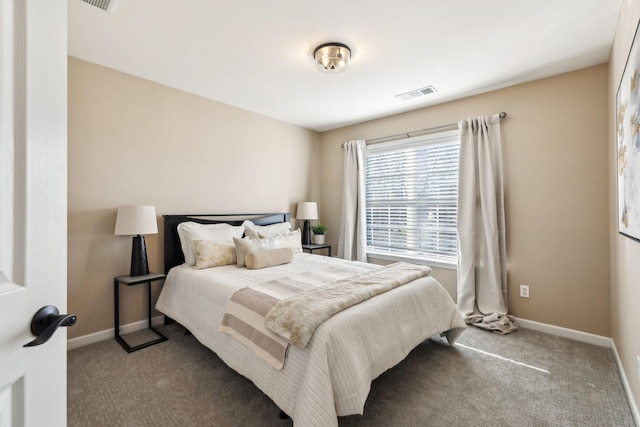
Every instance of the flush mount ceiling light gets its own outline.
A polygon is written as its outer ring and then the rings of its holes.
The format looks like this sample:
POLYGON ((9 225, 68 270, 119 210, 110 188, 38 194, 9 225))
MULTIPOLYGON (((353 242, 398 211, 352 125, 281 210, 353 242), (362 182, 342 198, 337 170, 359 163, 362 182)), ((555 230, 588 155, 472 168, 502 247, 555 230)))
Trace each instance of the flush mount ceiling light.
POLYGON ((351 49, 344 44, 331 42, 323 44, 315 48, 313 55, 317 67, 322 73, 334 74, 342 72, 348 68, 348 64, 351 58, 351 49))

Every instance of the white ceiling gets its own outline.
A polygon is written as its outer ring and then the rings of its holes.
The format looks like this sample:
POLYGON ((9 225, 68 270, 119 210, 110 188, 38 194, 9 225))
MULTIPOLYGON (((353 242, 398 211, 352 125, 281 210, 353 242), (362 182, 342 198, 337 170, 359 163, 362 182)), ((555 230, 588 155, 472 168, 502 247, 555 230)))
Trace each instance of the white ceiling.
POLYGON ((306 128, 322 131, 444 102, 605 62, 608 58, 622 0, 322 0, 116 0, 110 14, 79 0, 69 0, 69 54, 75 57, 306 128), (350 45, 354 54, 348 71, 334 75, 322 74, 315 68, 310 51, 320 43, 336 41, 350 45), (437 93, 407 101, 398 100, 395 95, 428 86, 435 86, 437 93))

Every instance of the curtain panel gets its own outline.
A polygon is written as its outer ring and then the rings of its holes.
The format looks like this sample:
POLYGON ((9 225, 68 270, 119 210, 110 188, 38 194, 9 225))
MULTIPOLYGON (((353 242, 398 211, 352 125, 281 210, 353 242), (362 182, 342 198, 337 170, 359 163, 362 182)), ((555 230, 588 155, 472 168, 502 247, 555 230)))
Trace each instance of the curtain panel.
POLYGON ((337 256, 347 260, 367 261, 366 250, 366 236, 365 173, 365 164, 366 142, 362 140, 353 140, 344 144, 344 175, 342 211, 337 256))
POLYGON ((488 117, 482 115, 476 119, 469 118, 457 122, 461 133, 460 142, 457 225, 458 238, 457 305, 467 323, 486 329, 508 334, 519 327, 508 314, 507 293, 506 247, 502 155, 501 148, 500 117, 496 114, 488 117))

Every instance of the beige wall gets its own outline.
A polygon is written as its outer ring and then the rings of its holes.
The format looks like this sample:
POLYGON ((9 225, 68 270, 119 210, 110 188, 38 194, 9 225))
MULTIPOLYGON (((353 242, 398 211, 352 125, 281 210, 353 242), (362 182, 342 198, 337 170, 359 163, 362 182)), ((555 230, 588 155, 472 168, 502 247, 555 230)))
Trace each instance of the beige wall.
POLYGON ((610 73, 609 84, 609 108, 608 115, 610 122, 608 137, 609 143, 609 174, 610 196, 609 204, 610 210, 611 286, 612 336, 634 398, 636 409, 640 406, 640 380, 636 358, 640 353, 640 334, 638 330, 640 326, 640 243, 618 234, 617 217, 617 196, 616 163, 617 157, 615 127, 615 98, 618 87, 640 16, 640 2, 624 0, 620 15, 609 64, 610 73))
MULTIPOLYGON (((73 58, 69 58, 69 85, 68 310, 78 315, 78 323, 68 331, 71 338, 113 328, 113 277, 130 271, 131 237, 113 235, 117 207, 125 205, 149 204, 156 206, 160 233, 146 237, 150 270, 163 271, 162 214, 189 213, 235 213, 292 211, 299 200, 315 200, 318 196, 319 170, 312 160, 319 155, 319 137, 317 133, 193 95, 73 58)), ((144 296, 142 285, 122 290, 121 323, 125 324, 144 319, 144 296)), ((160 288, 154 283, 154 294, 160 288)))
MULTIPOLYGON (((594 67, 415 111, 322 133, 322 195, 319 206, 321 218, 329 226, 328 241, 335 246, 338 238, 343 170, 341 143, 351 139, 367 139, 452 123, 461 118, 504 111, 509 114, 502 127, 505 173, 509 301, 510 313, 522 318, 610 337, 609 276, 607 128, 609 113, 607 107, 607 65, 594 67), (530 285, 530 299, 519 298, 519 284, 530 285)), ((454 270, 435 269, 434 274, 455 298, 456 278, 454 270)))

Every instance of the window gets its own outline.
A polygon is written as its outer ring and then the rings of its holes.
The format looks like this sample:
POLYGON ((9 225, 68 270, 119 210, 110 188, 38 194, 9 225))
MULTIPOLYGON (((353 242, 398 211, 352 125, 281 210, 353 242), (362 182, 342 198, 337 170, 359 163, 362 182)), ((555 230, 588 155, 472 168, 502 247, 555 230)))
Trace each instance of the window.
POLYGON ((367 254, 372 257, 421 259, 432 263, 449 265, 457 263, 457 244, 456 231, 459 143, 458 130, 367 146, 365 184, 366 192, 367 254))

